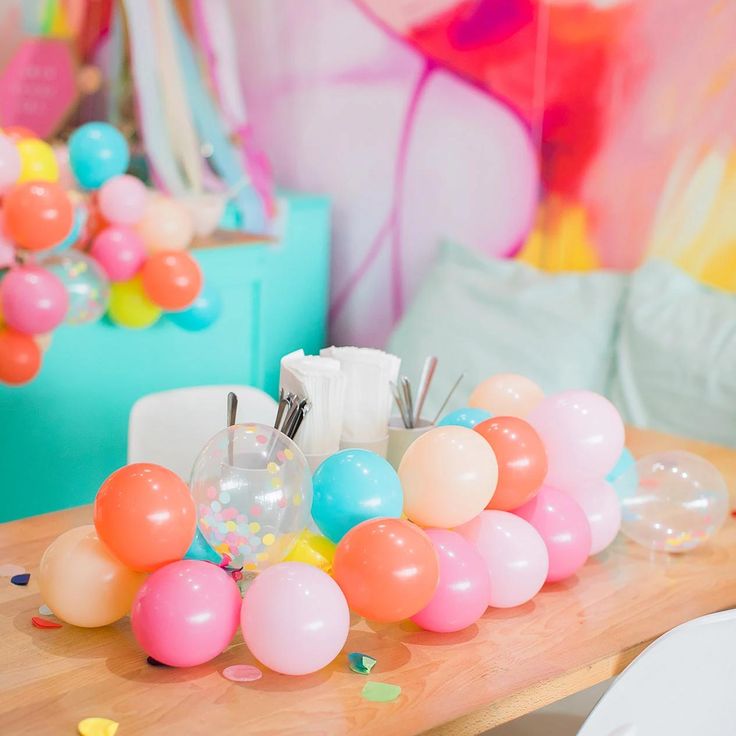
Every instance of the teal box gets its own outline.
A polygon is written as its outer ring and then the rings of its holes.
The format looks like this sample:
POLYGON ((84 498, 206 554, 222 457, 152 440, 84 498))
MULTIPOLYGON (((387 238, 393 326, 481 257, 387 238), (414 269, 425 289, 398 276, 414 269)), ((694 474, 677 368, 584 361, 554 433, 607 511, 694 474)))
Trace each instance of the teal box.
POLYGON ((300 347, 313 354, 325 345, 328 296, 329 254, 329 207, 327 201, 318 197, 287 195, 283 238, 276 244, 253 244, 193 250, 207 280, 221 293, 222 313, 216 324, 201 332, 185 332, 163 317, 155 326, 141 331, 119 328, 107 321, 56 330, 38 378, 23 387, 0 386, 0 522, 90 502, 105 477, 126 462, 128 414, 134 402, 143 395, 178 387, 213 384, 241 383, 260 387, 274 395, 278 388, 280 356, 300 347))

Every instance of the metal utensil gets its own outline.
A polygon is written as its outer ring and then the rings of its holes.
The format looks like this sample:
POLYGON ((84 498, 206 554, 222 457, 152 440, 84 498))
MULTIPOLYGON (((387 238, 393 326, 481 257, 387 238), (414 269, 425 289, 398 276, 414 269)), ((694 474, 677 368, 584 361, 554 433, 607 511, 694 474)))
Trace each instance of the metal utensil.
POLYGON ((412 395, 411 390, 411 385, 409 380, 406 376, 402 376, 401 383, 406 409, 407 416, 409 421, 408 428, 413 428, 414 426, 413 416, 414 416, 412 395))
POLYGON ((414 426, 418 425, 421 418, 421 414, 428 392, 431 383, 435 372, 438 361, 437 356, 428 356, 425 360, 422 371, 416 399, 416 405, 413 422, 414 426))
POLYGON ((454 393, 460 383, 464 377, 464 373, 462 373, 453 385, 432 422, 433 425, 436 424, 450 399, 454 393))
POLYGON ((408 418, 407 417, 403 399, 399 390, 396 384, 390 381, 390 387, 396 404, 399 410, 402 422, 405 428, 409 428, 408 418))
MULTIPOLYGON (((238 403, 237 395, 233 392, 229 392, 227 398, 227 414, 226 419, 228 427, 232 427, 236 422, 237 407, 238 403)), ((233 439, 231 433, 228 440, 228 461, 231 466, 233 465, 233 439)))

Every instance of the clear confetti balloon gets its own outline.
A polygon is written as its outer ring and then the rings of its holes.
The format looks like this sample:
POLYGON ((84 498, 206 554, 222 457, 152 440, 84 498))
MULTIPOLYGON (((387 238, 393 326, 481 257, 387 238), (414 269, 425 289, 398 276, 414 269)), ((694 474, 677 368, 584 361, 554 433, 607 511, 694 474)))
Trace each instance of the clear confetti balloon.
POLYGON ((311 476, 307 462, 297 445, 277 429, 261 424, 239 424, 221 431, 210 440, 197 457, 192 471, 191 490, 196 504, 199 527, 207 542, 219 553, 229 555, 233 564, 253 572, 260 571, 283 560, 295 545, 299 535, 309 523, 312 498, 311 476))
POLYGON ((43 266, 52 272, 63 282, 69 297, 69 306, 65 320, 67 324, 77 325, 96 321, 101 318, 107 309, 110 296, 109 282, 103 270, 95 260, 74 249, 51 257, 43 261, 43 266))
POLYGON ((688 551, 698 546, 713 536, 723 524, 728 514, 729 500, 727 486, 721 474, 710 462, 695 454, 683 451, 672 451, 652 454, 642 458, 628 468, 614 483, 622 505, 622 531, 634 541, 650 549, 675 553, 688 551))

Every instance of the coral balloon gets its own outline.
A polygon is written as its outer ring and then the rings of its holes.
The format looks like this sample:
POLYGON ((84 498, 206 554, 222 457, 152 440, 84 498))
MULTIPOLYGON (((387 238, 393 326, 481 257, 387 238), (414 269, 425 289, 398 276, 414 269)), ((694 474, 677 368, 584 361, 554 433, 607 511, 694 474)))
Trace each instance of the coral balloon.
POLYGON ((402 458, 399 468, 399 475, 404 492, 404 512, 409 519, 422 526, 430 527, 451 528, 470 520, 486 507, 492 498, 498 480, 498 466, 493 452, 486 441, 472 429, 456 426, 435 427, 422 435, 411 444, 402 458))
POLYGON ((17 182, 21 169, 21 162, 17 147, 10 138, 0 134, 0 194, 4 193, 7 189, 17 182))
POLYGON ((65 531, 46 549, 40 562, 39 585, 41 596, 57 617, 70 624, 82 627, 96 627, 108 625, 121 618, 129 612, 135 595, 146 578, 144 573, 135 572, 124 566, 107 548, 100 540, 93 525, 86 525, 65 531))
POLYGON ((242 605, 241 622, 244 640, 253 655, 262 663, 277 672, 288 675, 302 675, 317 671, 334 660, 346 642, 350 624, 350 615, 345 597, 335 581, 325 573, 310 565, 299 562, 283 562, 260 573, 245 593, 242 605))
POLYGON ((159 195, 149 197, 142 218, 137 225, 137 229, 148 251, 154 253, 161 251, 184 250, 189 246, 194 236, 194 228, 191 215, 186 206, 168 197, 159 195))
POLYGON ((544 399, 544 394, 541 388, 528 378, 515 374, 497 374, 480 383, 472 392, 468 401, 468 406, 485 409, 495 416, 504 416, 525 417, 544 399))
POLYGON ((173 667, 192 667, 206 662, 218 656, 229 644, 238 628, 241 600, 237 585, 226 571, 210 563, 198 560, 180 560, 162 567, 149 576, 136 595, 131 610, 131 626, 136 639, 145 652, 158 661, 173 667))
POLYGON ((589 554, 594 555, 601 552, 613 542, 621 526, 622 517, 620 501, 612 485, 606 481, 599 478, 580 485, 566 488, 565 492, 569 495, 578 503, 585 514, 591 529, 591 548, 589 554))
POLYGON ((36 376, 41 367, 41 348, 31 336, 19 332, 3 326, 0 330, 0 382, 12 385, 20 385, 28 382, 36 376))
POLYGON ((171 471, 161 466, 149 463, 137 463, 122 467, 110 475, 101 485, 94 503, 94 523, 100 538, 125 565, 135 570, 150 571, 184 557, 195 534, 196 519, 195 506, 186 483, 171 471))
POLYGON ((142 241, 136 231, 127 227, 113 225, 102 230, 94 239, 91 250, 91 254, 105 271, 109 279, 114 282, 126 281, 134 277, 146 260, 146 252, 142 241))
POLYGON ((176 251, 163 251, 151 256, 145 263, 141 272, 142 284, 145 292, 151 301, 164 309, 174 311, 185 309, 195 301, 202 287, 202 274, 197 262, 188 253, 176 251))
POLYGON ((545 485, 539 491, 536 496, 513 512, 529 522, 538 532, 546 545, 549 557, 549 569, 546 582, 556 582, 572 576, 586 561, 592 545, 591 529, 584 512, 576 501, 566 493, 545 485))
POLYGON ((141 180, 136 177, 124 174, 111 178, 103 184, 98 193, 98 205, 101 213, 108 222, 117 225, 134 225, 142 219, 148 197, 148 190, 141 180))
POLYGON ((603 477, 612 470, 624 447, 624 426, 618 411, 608 399, 591 391, 578 390, 562 392, 545 398, 529 416, 528 421, 540 436, 546 449, 548 464, 546 484, 561 489, 572 487, 596 477, 603 477))
POLYGON ((439 578, 438 587, 428 605, 410 618, 413 622, 425 630, 437 632, 453 632, 466 628, 480 618, 488 606, 491 589, 488 571, 483 559, 476 549, 455 531, 430 529, 426 531, 436 549, 439 560, 439 578))
POLYGON ((108 315, 113 322, 120 326, 133 329, 139 329, 151 326, 160 318, 162 309, 148 298, 144 290, 140 276, 136 276, 130 280, 111 284, 108 315))
POLYGON ((345 595, 350 609, 369 620, 384 622, 400 621, 416 614, 430 603, 438 584, 439 564, 437 553, 431 540, 423 530, 410 522, 402 519, 371 519, 349 530, 337 546, 333 566, 333 575, 345 595))
POLYGON ((54 274, 44 268, 32 265, 26 265, 11 269, 0 283, 0 307, 7 325, 20 332, 33 335, 49 332, 63 322, 69 307, 69 297, 62 281, 54 274))
POLYGON ((521 605, 532 599, 543 586, 549 571, 549 559, 546 545, 537 531, 525 520, 509 512, 494 510, 482 511, 479 516, 455 530, 474 546, 483 559, 488 571, 491 586, 489 601, 489 606, 503 608, 521 605))
POLYGON ((72 229, 74 218, 73 205, 65 190, 58 184, 53 182, 27 182, 14 186, 4 197, 4 226, 6 234, 14 241, 17 247, 35 251, 51 248, 64 239, 72 229))
POLYGON ((11 126, 7 126, 2 129, 2 132, 13 141, 17 142, 26 138, 37 138, 36 132, 25 126, 13 125, 11 126))
POLYGON ((489 444, 493 450, 498 464, 498 481, 496 490, 487 508, 491 509, 508 510, 514 509, 528 501, 541 487, 547 472, 547 462, 545 448, 539 436, 527 422, 519 418, 506 416, 487 420, 477 424, 474 428, 489 444))
POLYGON ((21 165, 18 183, 33 181, 40 182, 57 182, 59 178, 59 166, 53 148, 45 142, 37 138, 30 137, 21 139, 16 143, 21 165))

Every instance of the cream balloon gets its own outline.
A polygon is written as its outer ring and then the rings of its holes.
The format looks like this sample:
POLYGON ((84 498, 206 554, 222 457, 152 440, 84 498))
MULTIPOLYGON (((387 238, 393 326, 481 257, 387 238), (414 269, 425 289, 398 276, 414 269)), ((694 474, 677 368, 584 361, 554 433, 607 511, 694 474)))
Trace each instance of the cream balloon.
POLYGON ((404 512, 410 520, 423 527, 450 528, 463 524, 477 515, 487 506, 495 491, 498 478, 498 467, 495 455, 490 446, 481 435, 468 428, 457 426, 438 426, 418 438, 406 451, 399 467, 399 475, 404 493, 404 512))
POLYGON ((46 549, 41 560, 39 574, 39 585, 42 598, 58 618, 70 624, 82 627, 97 627, 107 625, 121 618, 129 612, 134 596, 146 577, 145 573, 134 572, 118 561, 99 539, 92 524, 71 529, 61 535, 46 549))
POLYGON ((526 417, 544 398, 544 393, 538 385, 524 376, 508 373, 494 375, 479 384, 470 395, 468 406, 485 409, 495 416, 512 416, 522 418, 526 417))
POLYGON ((136 226, 137 231, 143 241, 147 251, 152 254, 160 251, 183 250, 189 247, 194 236, 194 225, 190 212, 186 206, 177 200, 161 195, 148 196, 144 211, 143 216, 136 226))

